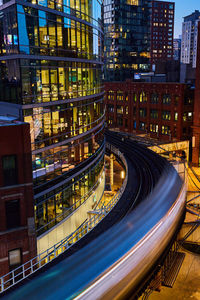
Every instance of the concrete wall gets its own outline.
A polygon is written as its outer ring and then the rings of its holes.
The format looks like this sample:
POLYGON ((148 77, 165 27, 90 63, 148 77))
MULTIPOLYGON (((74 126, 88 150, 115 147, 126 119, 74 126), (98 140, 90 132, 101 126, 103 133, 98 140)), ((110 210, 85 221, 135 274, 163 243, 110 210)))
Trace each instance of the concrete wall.
POLYGON ((94 193, 88 198, 86 202, 79 207, 73 214, 69 216, 57 225, 37 238, 37 253, 39 254, 43 252, 47 249, 54 245, 69 235, 77 229, 88 217, 88 216, 87 212, 92 210, 95 204, 100 200, 102 196, 104 191, 105 179, 105 173, 103 173, 103 177, 100 184, 99 185, 94 193), (94 200, 94 196, 96 196, 95 203, 94 200))

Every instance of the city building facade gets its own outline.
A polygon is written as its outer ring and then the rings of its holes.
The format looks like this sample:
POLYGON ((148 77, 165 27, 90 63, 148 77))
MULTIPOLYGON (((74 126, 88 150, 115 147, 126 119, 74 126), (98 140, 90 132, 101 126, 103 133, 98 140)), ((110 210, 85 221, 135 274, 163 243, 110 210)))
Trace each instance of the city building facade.
POLYGON ((181 53, 181 63, 186 64, 191 64, 193 68, 196 68, 197 45, 198 24, 198 23, 200 19, 200 11, 196 10, 195 11, 195 12, 185 17, 184 16, 184 21, 182 25, 182 32, 181 53))
MULTIPOLYGON (((90 2, 86 0, 67 2, 69 1, 47 1, 33 0, 18 4, 12 1, 2 1, 0 8, 0 92, 0 102, 4 102, 17 104, 20 111, 19 115, 21 120, 30 124, 34 193, 36 231, 38 236, 60 223, 68 216, 70 207, 77 207, 88 199, 98 189, 100 180, 104 169, 104 153, 105 149, 104 132, 104 112, 102 77, 103 64, 102 53, 102 3, 98 0, 90 2)), ((103 194, 103 188, 99 194, 103 194)))
MULTIPOLYGON (((200 166, 200 34, 198 35, 197 46, 197 53, 196 72, 196 78, 195 89, 194 108, 194 117, 193 130, 192 149, 192 163, 196 166, 200 166)), ((200 33, 200 21, 198 24, 198 30, 200 33)))
POLYGON ((4 275, 33 257, 36 255, 36 241, 34 217, 34 208, 32 174, 31 149, 30 136, 30 129, 29 124, 14 120, 11 116, 0 116, 0 200, 0 276, 4 275))
POLYGON ((113 1, 109 0, 104 0, 104 29, 105 37, 104 46, 105 68, 104 74, 105 76, 105 81, 126 80, 124 79, 137 77, 139 73, 149 72, 151 70, 150 57, 150 38, 151 0, 128 0, 124 2, 116 0, 113 1))
POLYGON ((181 49, 181 38, 176 38, 175 40, 174 38, 173 45, 173 58, 175 61, 179 61, 180 63, 181 49))
POLYGON ((173 45, 174 23, 174 16, 175 4, 174 2, 156 1, 153 0, 152 3, 151 29, 151 63, 154 64, 161 61, 168 61, 173 59, 173 45))
POLYGON ((184 84, 174 83, 138 83, 128 80, 125 82, 106 82, 105 87, 106 93, 105 97, 106 111, 106 118, 108 127, 132 133, 148 134, 152 137, 157 138, 160 140, 182 140, 191 138, 191 128, 193 120, 193 97, 194 91, 184 84))

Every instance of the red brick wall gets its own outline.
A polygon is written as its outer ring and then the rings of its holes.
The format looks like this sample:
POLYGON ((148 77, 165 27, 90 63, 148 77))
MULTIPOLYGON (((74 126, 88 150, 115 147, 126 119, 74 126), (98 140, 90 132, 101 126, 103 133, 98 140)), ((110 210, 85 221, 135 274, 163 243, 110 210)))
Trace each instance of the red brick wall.
POLYGON ((34 210, 33 193, 32 172, 31 151, 30 136, 30 131, 29 124, 18 124, 20 125, 0 126, 0 137, 1 135, 0 144, 0 276, 8 272, 9 272, 8 259, 8 251, 18 248, 21 248, 22 256, 22 261, 23 263, 36 255, 36 237, 33 226, 28 225, 28 220, 34 222, 34 210), (13 186, 3 186, 2 161, 2 155, 11 155, 13 154, 17 155, 18 177, 18 184, 13 186), (20 227, 7 230, 6 226, 5 203, 10 200, 15 200, 20 199, 20 227))
POLYGON ((194 139, 192 155, 192 160, 193 164, 197 166, 199 165, 200 149, 200 22, 198 25, 198 35, 197 54, 196 73, 195 93, 194 108, 194 120, 193 133, 194 139))
MULTIPOLYGON (((192 121, 187 121, 183 122, 183 112, 193 112, 193 105, 184 105, 184 98, 187 90, 186 85, 175 83, 144 83, 138 82, 138 83, 128 80, 125 82, 105 82, 105 89, 106 119, 109 127, 118 128, 123 131, 141 133, 150 133, 151 136, 163 140, 168 140, 172 139, 181 140, 187 138, 191 135, 190 131, 191 129, 192 121), (120 127, 118 124, 117 105, 123 106, 123 123, 120 127), (169 94, 171 97, 171 105, 162 104, 162 98, 163 94, 169 94), (171 120, 163 120, 161 116, 163 111, 171 111, 171 120), (147 102, 143 103, 139 102, 139 94, 144 91, 147 96, 147 102), (158 94, 159 98, 158 104, 152 104, 150 98, 153 93, 158 94), (166 135, 162 134, 162 126, 170 126, 171 135, 166 135), (157 133, 150 132, 150 124, 157 124, 159 128, 157 133), (158 119, 152 119, 149 112, 154 109, 158 111, 158 119), (124 101, 118 101, 117 99, 117 91, 123 91, 124 101), (144 131, 140 130, 139 125, 140 121, 146 123, 146 130, 144 131), (140 117, 139 110, 145 108, 147 113, 145 117, 140 117), (114 101, 108 99, 108 95, 109 91, 114 91, 114 101), (109 105, 114 105, 114 112, 109 112, 109 105), (178 122, 174 118, 175 112, 178 112, 178 122), (180 98, 176 106, 175 99, 176 95, 180 98), (136 102, 133 101, 133 95, 136 94, 137 98, 136 102), (128 106, 128 114, 125 113, 125 107, 128 106), (135 130, 133 124, 136 120, 136 127, 135 130), (127 94, 128 101, 125 100, 127 94), (108 121, 112 119, 114 123, 108 121), (184 127, 185 133, 182 132, 184 127), (134 117, 134 109, 136 113, 134 117), (175 134, 175 127, 176 129, 176 137, 175 134)), ((187 91, 191 96, 192 99, 192 92, 187 91)))

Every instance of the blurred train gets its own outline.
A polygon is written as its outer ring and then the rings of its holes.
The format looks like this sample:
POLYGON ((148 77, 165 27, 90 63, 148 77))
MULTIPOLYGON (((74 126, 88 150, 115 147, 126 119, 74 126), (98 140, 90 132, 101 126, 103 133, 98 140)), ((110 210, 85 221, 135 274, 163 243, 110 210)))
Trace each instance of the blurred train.
POLYGON ((146 279, 156 266, 163 258, 163 254, 174 238, 184 217, 185 209, 185 188, 183 183, 173 167, 169 166, 164 171, 162 176, 151 194, 128 215, 85 247, 71 256, 62 260, 40 274, 29 280, 3 297, 7 299, 78 299, 132 299, 136 295, 139 288, 144 285, 146 279))

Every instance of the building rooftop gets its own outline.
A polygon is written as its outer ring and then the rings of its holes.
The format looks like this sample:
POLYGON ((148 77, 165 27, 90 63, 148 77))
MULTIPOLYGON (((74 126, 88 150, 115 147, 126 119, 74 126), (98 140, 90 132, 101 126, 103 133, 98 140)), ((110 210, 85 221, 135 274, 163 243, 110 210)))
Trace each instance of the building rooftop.
POLYGON ((195 10, 194 12, 189 15, 184 17, 184 22, 193 21, 193 22, 198 19, 199 19, 200 15, 200 11, 199 10, 195 10))
POLYGON ((16 117, 8 115, 0 115, 0 127, 3 126, 19 125, 24 124, 24 122, 17 120, 16 117))

